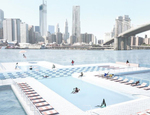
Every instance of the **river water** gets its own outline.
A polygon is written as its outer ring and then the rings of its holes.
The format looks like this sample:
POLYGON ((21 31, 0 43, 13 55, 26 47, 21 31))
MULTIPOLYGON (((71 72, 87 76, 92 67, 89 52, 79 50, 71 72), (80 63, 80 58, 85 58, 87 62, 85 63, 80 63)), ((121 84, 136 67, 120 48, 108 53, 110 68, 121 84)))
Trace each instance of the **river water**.
POLYGON ((3 62, 12 62, 31 61, 47 61, 59 64, 65 65, 69 65, 71 64, 71 60, 73 60, 75 61, 75 65, 86 64, 104 63, 108 63, 110 62, 114 63, 117 61, 122 62, 126 62, 126 60, 129 60, 130 63, 137 63, 141 65, 142 66, 146 66, 150 65, 150 50, 122 50, 118 51, 110 50, 56 50, 42 49, 38 50, 26 49, 26 53, 25 54, 27 58, 23 58, 22 53, 18 53, 22 50, 20 49, 1 49, 0 52, 0 63, 3 62))

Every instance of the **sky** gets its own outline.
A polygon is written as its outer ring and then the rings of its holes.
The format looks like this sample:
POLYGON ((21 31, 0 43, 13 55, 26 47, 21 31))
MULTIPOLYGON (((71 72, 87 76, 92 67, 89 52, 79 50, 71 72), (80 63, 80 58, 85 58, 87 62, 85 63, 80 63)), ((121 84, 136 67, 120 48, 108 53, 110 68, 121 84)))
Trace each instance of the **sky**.
MULTIPOLYGON (((47 0, 47 24, 56 26, 57 22, 58 24, 59 22, 60 30, 63 34, 65 29, 65 24, 66 18, 68 21, 69 30, 70 36, 72 33, 72 7, 77 5, 80 6, 80 21, 81 33, 91 33, 95 35, 98 39, 103 39, 105 33, 110 32, 115 24, 115 18, 119 16, 128 15, 131 19, 131 25, 134 27, 138 26, 143 24, 150 23, 150 12, 149 14, 150 9, 149 8, 150 0, 47 0)), ((4 18, 18 18, 30 25, 39 26, 39 7, 43 2, 43 0, 0 0, 0 9, 4 11, 4 18)), ((144 32, 143 35, 145 34, 144 32)))

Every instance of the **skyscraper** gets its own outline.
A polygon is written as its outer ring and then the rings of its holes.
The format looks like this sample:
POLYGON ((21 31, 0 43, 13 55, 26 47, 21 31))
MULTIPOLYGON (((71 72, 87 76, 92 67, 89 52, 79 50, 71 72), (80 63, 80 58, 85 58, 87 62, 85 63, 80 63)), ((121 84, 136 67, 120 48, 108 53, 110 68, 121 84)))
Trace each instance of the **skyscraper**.
POLYGON ((60 32, 59 23, 57 23, 56 28, 56 33, 59 33, 60 32))
POLYGON ((47 6, 45 2, 44 4, 44 0, 43 1, 43 5, 42 3, 39 7, 39 20, 40 32, 41 36, 47 36, 47 6))
POLYGON ((68 27, 68 23, 66 19, 65 26, 65 28, 64 39, 66 43, 68 38, 69 38, 68 27))
POLYGON ((40 27, 39 26, 35 26, 35 32, 39 32, 40 34, 40 27))
POLYGON ((28 24, 22 22, 21 24, 20 22, 20 43, 29 43, 29 35, 28 28, 28 24))
POLYGON ((3 10, 0 9, 0 28, 4 27, 3 26, 4 14, 3 10))
POLYGON ((76 42, 81 42, 80 37, 80 6, 73 6, 72 17, 72 36, 75 36, 76 42))
POLYGON ((3 39, 7 39, 9 42, 16 41, 20 42, 20 26, 21 20, 19 19, 7 19, 3 20, 3 39))
POLYGON ((52 34, 54 34, 55 33, 54 28, 54 26, 53 25, 49 25, 48 27, 48 31, 52 34))

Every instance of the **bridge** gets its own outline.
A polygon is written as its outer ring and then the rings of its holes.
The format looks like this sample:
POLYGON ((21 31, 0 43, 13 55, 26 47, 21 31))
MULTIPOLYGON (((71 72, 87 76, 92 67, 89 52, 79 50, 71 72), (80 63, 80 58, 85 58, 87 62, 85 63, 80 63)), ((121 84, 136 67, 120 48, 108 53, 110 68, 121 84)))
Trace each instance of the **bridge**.
POLYGON ((150 23, 149 23, 147 24, 146 24, 139 26, 135 28, 132 28, 122 33, 121 33, 116 37, 111 39, 103 44, 103 45, 107 45, 113 43, 114 41, 114 49, 117 50, 130 50, 131 48, 131 36, 135 36, 137 34, 150 30, 150 23))

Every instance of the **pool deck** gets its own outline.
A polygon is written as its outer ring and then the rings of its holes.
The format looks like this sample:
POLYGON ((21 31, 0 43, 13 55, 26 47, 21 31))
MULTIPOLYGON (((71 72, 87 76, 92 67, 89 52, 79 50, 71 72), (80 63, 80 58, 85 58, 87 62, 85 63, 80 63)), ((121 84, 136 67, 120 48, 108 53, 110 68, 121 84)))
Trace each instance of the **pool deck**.
MULTIPOLYGON (((95 85, 103 87, 108 89, 126 94, 130 94, 140 98, 134 100, 117 104, 108 106, 104 108, 93 109, 85 112, 75 106, 62 97, 55 93, 55 92, 48 88, 37 80, 33 78, 29 77, 25 78, 18 78, 13 80, 16 82, 26 82, 52 106, 62 115, 132 115, 137 115, 137 112, 145 112, 146 109, 150 109, 150 90, 147 91, 141 88, 131 87, 133 86, 129 85, 122 84, 118 82, 110 81, 110 80, 94 76, 97 75, 101 73, 108 72, 108 70, 101 72, 86 72, 82 78, 80 78, 76 77, 81 73, 75 73, 71 76, 76 78, 95 85)), ((55 64, 57 68, 66 68, 83 67, 87 66, 104 65, 109 65, 118 66, 123 68, 125 69, 115 70, 110 70, 109 73, 112 73, 129 72, 150 71, 150 68, 138 67, 128 67, 123 65, 107 63, 103 64, 95 64, 68 66, 64 66, 56 64, 55 64)), ((12 80, 10 79, 6 79, 8 80, 1 80, 0 85, 11 84, 15 93, 23 106, 25 110, 30 115, 34 114, 33 113, 30 109, 21 95, 17 89, 15 85, 12 84, 12 80)), ((12 72, 23 71, 19 69, 15 71, 15 64, 17 63, 1 63, 2 67, 0 67, 0 72, 12 72)), ((40 62, 35 63, 37 64, 33 64, 26 62, 19 62, 19 65, 37 65, 50 69, 52 68, 53 63, 42 61, 40 62)))

